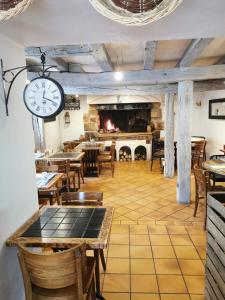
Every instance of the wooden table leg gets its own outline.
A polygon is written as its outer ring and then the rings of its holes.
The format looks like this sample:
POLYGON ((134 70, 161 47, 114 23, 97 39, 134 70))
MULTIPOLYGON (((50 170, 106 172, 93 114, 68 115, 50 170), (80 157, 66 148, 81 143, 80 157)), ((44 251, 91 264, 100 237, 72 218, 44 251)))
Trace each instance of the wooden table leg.
POLYGON ((101 300, 102 300, 106 299, 101 295, 100 286, 100 274, 99 261, 100 253, 100 249, 94 249, 95 265, 95 269, 96 285, 96 297, 101 300))

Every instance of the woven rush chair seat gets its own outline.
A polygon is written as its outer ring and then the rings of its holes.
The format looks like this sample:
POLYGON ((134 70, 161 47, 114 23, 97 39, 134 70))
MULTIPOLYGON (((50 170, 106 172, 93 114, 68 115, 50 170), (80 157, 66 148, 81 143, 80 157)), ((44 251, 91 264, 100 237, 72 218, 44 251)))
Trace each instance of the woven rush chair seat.
POLYGON ((92 300, 96 299, 95 292, 95 282, 94 277, 95 263, 94 258, 86 256, 86 245, 83 243, 67 250, 58 252, 34 252, 27 249, 26 245, 20 244, 18 246, 19 251, 18 256, 23 277, 26 300, 48 300, 52 299, 63 300, 70 300, 74 299, 81 300, 92 300))

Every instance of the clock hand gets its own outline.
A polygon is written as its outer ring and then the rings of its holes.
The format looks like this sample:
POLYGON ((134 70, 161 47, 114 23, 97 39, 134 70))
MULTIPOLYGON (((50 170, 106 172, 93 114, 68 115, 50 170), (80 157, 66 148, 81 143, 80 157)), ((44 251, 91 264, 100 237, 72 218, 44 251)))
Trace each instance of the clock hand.
POLYGON ((48 98, 43 97, 43 99, 47 100, 51 102, 55 102, 54 101, 48 98))

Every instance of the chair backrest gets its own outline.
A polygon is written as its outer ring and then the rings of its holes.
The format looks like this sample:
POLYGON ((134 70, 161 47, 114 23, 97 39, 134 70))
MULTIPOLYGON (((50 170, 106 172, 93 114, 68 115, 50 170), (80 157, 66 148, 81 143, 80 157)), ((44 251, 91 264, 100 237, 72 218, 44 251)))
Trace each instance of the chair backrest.
POLYGON ((164 149, 164 141, 162 140, 158 140, 160 139, 153 138, 152 141, 151 145, 152 147, 152 155, 154 158, 154 154, 159 151, 164 149))
MULTIPOLYGON (((25 244, 19 244, 18 247, 19 251, 18 256, 24 281, 26 296, 32 294, 32 286, 35 285, 35 286, 47 289, 53 289, 64 288, 72 285, 76 285, 75 293, 77 292, 77 299, 82 299, 83 291, 83 279, 87 270, 86 245, 83 243, 67 250, 53 253, 40 253, 29 251, 25 244)), ((31 297, 26 297, 26 299, 34 299, 31 297)))
POLYGON ((115 149, 116 143, 114 142, 113 141, 110 147, 110 154, 112 158, 112 161, 114 161, 115 157, 115 149))
POLYGON ((58 165, 38 165, 36 166, 36 170, 39 174, 40 171, 40 173, 42 172, 59 173, 59 169, 58 165))
POLYGON ((195 179, 196 193, 199 195, 206 196, 207 192, 207 191, 210 187, 210 181, 209 172, 205 170, 202 169, 199 165, 195 164, 193 168, 195 179))
POLYGON ((193 151, 197 153, 204 153, 206 145, 206 141, 204 140, 200 141, 197 141, 193 143, 193 151))
POLYGON ((57 160, 53 159, 55 160, 50 160, 50 165, 54 165, 58 166, 58 171, 61 173, 68 173, 70 170, 70 160, 57 160))
POLYGON ((61 199, 62 205, 75 205, 94 206, 102 206, 103 202, 103 193, 101 192, 65 192, 61 194, 61 199))
POLYGON ((203 136, 190 136, 193 138, 198 138, 204 140, 205 140, 205 137, 203 136))

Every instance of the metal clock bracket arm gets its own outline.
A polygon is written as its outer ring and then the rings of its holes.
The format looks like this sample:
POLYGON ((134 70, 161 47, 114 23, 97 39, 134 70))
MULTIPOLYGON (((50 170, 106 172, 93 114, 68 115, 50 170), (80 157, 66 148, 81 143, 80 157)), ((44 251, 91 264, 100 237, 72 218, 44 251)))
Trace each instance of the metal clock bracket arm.
POLYGON ((34 65, 18 67, 6 70, 3 69, 3 63, 2 59, 0 59, 1 69, 1 76, 4 83, 3 87, 4 89, 4 98, 6 113, 7 116, 9 116, 8 107, 9 99, 13 84, 18 76, 23 72, 23 71, 28 70, 33 67, 42 67, 42 72, 41 72, 43 77, 46 77, 46 72, 49 72, 50 67, 51 68, 55 68, 55 66, 50 66, 46 68, 44 64, 40 65, 34 65), (10 74, 11 76, 8 80, 7 78, 7 74, 10 74), (6 89, 6 84, 8 85, 6 89))

